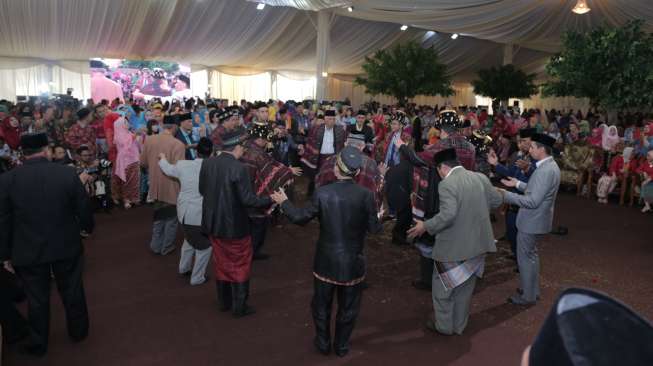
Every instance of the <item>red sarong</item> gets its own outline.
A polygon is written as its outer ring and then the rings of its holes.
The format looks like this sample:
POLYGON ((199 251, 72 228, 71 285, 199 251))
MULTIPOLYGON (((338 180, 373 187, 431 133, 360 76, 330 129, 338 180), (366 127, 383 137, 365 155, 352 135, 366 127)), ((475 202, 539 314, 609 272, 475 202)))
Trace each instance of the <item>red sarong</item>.
POLYGON ((213 250, 214 267, 216 280, 231 282, 244 282, 248 280, 250 275, 253 251, 250 235, 240 239, 225 239, 210 237, 213 250))

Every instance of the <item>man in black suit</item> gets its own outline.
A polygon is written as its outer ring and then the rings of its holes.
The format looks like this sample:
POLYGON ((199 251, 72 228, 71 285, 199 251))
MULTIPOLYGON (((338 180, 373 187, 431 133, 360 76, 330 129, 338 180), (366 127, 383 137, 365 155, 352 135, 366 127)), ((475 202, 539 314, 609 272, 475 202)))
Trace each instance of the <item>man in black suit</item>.
POLYGON ((362 287, 366 272, 366 260, 363 252, 366 235, 380 232, 383 226, 379 223, 374 194, 371 190, 355 183, 354 178, 359 172, 363 162, 362 153, 357 149, 348 145, 337 155, 334 170, 337 181, 320 187, 316 191, 310 203, 305 208, 298 208, 291 203, 283 190, 274 193, 271 198, 281 206, 282 211, 294 224, 305 225, 314 218, 318 218, 320 222, 320 233, 318 238, 313 267, 314 283, 314 293, 311 307, 316 331, 314 343, 318 351, 326 355, 331 351, 331 312, 334 295, 337 293, 338 308, 336 318, 336 325, 333 349, 338 356, 345 356, 349 350, 349 340, 352 333, 360 310, 362 287))
POLYGON ((258 197, 253 190, 247 166, 240 161, 245 151, 243 144, 245 131, 239 129, 222 133, 222 153, 216 157, 209 158, 202 162, 199 179, 199 192, 203 196, 202 209, 202 231, 209 236, 212 245, 215 268, 216 288, 221 311, 232 310, 234 317, 241 317, 255 313, 254 309, 247 304, 249 289, 251 265, 253 257, 252 230, 247 208, 266 208, 272 205, 271 197, 258 197))
POLYGON ((194 160, 197 156, 197 145, 199 141, 193 136, 193 130, 192 113, 186 113, 171 117, 178 119, 179 123, 179 128, 176 133, 175 137, 182 142, 185 146, 185 160, 194 160))
POLYGON ((7 271, 14 272, 23 283, 28 303, 28 316, 30 328, 30 341, 25 350, 29 354, 42 356, 47 352, 49 325, 50 280, 53 273, 65 309, 69 336, 76 342, 86 338, 89 326, 87 309, 82 280, 82 246, 80 232, 91 232, 94 224, 90 203, 81 181, 74 168, 51 163, 47 137, 43 134, 29 134, 21 136, 21 147, 26 160, 23 165, 0 176, 0 260, 7 271))

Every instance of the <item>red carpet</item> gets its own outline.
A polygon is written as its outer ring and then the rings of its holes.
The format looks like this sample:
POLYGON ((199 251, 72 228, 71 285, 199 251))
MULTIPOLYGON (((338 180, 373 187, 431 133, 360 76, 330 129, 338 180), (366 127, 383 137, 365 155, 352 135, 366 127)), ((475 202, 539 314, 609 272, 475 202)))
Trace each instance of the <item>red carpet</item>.
MULTIPOLYGON (((505 259, 508 243, 502 243, 498 254, 490 256, 486 276, 477 287, 469 325, 464 336, 444 337, 427 333, 422 324, 431 311, 430 293, 413 290, 410 284, 418 269, 417 252, 411 248, 398 248, 389 244, 390 223, 386 224, 385 234, 370 239, 367 247, 370 289, 364 293, 362 311, 352 341, 352 353, 343 359, 318 355, 312 349, 313 330, 309 307, 312 290, 311 263, 318 225, 313 223, 304 228, 285 224, 283 229, 272 227, 266 249, 273 257, 267 261, 254 263, 250 302, 259 312, 253 316, 238 320, 218 311, 213 281, 196 288, 187 284, 188 278, 177 275, 178 250, 166 257, 154 256, 148 250, 152 213, 146 206, 128 211, 116 210, 113 215, 97 215, 97 231, 87 242, 85 283, 91 319, 90 337, 81 344, 72 344, 66 336, 63 310, 58 296, 54 290, 49 354, 38 361, 18 354, 14 348, 5 351, 4 365, 126 365, 409 365, 518 365, 522 350, 533 338, 559 290, 569 286, 583 286, 599 289, 626 302, 649 318, 653 318, 653 273, 650 266, 653 255, 653 242, 650 231, 653 216, 640 214, 637 209, 603 205, 568 195, 560 195, 555 221, 570 228, 568 237, 548 236, 540 247, 542 266, 542 302, 529 310, 505 304, 505 300, 519 284, 512 263, 505 259)), ((498 237, 503 234, 503 224, 500 216, 495 231, 498 237)))

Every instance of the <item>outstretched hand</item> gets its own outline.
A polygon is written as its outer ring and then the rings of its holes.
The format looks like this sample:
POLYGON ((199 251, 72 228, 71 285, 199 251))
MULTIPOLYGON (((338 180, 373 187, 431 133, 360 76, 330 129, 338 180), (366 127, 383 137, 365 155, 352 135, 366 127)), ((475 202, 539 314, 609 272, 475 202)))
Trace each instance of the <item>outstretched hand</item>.
POLYGON ((407 235, 408 239, 412 240, 413 239, 420 236, 426 232, 426 229, 423 221, 415 220, 415 224, 412 228, 407 231, 407 235))
POLYGON ((271 194, 271 198, 275 203, 280 205, 281 204, 287 200, 288 200, 288 198, 283 188, 280 188, 279 190, 271 194))
POLYGON ((383 163, 382 163, 378 166, 381 176, 385 176, 388 170, 388 168, 387 164, 383 163))
POLYGON ((508 187, 517 187, 519 181, 515 178, 514 177, 510 177, 506 179, 502 179, 501 182, 504 185, 508 187))
POLYGON ((292 171, 293 175, 297 176, 301 176, 303 172, 301 167, 290 167, 291 171, 292 171))
POLYGON ((11 262, 7 260, 3 262, 3 268, 7 271, 13 274, 15 274, 15 270, 11 262))

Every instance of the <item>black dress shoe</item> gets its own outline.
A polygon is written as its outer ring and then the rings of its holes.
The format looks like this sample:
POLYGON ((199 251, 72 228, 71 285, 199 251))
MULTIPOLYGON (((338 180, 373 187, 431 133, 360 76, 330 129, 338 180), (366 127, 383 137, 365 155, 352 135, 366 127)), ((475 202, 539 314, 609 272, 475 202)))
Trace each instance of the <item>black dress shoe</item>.
POLYGON ((189 271, 185 272, 179 274, 182 276, 190 276, 192 272, 193 271, 189 271))
POLYGON ((25 326, 14 332, 10 332, 10 333, 6 335, 5 342, 10 345, 15 344, 19 342, 28 337, 30 333, 28 328, 29 327, 25 326))
POLYGON ((413 287, 419 290, 426 291, 431 291, 432 287, 431 285, 427 284, 420 280, 413 280, 411 283, 413 287))
MULTIPOLYGON (((519 288, 517 288, 516 291, 519 295, 523 296, 523 289, 519 288)), ((538 294, 536 297, 536 300, 540 300, 540 296, 538 294)))
POLYGON ((19 353, 35 357, 44 357, 47 352, 48 351, 41 346, 30 344, 28 344, 20 348, 19 353))
POLYGON ((440 335, 449 336, 448 334, 443 333, 438 330, 437 329, 436 325, 434 320, 429 318, 426 322, 425 325, 425 326, 428 330, 432 332, 440 335))
POLYGON ((256 311, 253 307, 246 305, 245 304, 244 308, 238 311, 233 312, 233 316, 236 318, 241 318, 246 316, 251 315, 256 313, 256 311))
POLYGON ((253 255, 253 260, 266 260, 270 258, 270 255, 263 253, 257 253, 253 255))
POLYGON ((334 353, 339 357, 344 357, 348 354, 349 350, 350 349, 334 349, 334 353))
POLYGON ((320 353, 325 356, 330 354, 331 348, 329 343, 326 347, 322 347, 319 343, 318 339, 316 337, 313 342, 315 349, 320 353))
POLYGON ((525 306, 531 306, 536 304, 536 302, 534 301, 528 301, 524 299, 523 299, 521 295, 515 294, 517 295, 513 295, 507 299, 507 302, 511 304, 525 306))

